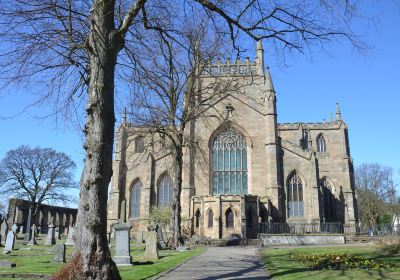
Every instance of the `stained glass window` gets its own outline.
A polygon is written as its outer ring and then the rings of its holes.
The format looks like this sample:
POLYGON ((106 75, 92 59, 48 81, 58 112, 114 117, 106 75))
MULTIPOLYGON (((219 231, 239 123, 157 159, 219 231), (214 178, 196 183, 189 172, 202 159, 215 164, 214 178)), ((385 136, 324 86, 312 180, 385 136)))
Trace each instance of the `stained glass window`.
POLYGON ((290 178, 288 184, 288 193, 287 191, 288 199, 288 216, 291 217, 303 217, 304 215, 303 187, 302 182, 301 180, 296 173, 293 173, 290 178))
POLYGON ((130 201, 130 217, 132 218, 136 218, 140 217, 140 205, 141 191, 142 183, 140 180, 136 180, 138 181, 135 181, 131 188, 130 201))
POLYGON ((325 153, 326 151, 326 143, 325 139, 322 134, 319 134, 317 138, 317 152, 320 152, 325 153))
POLYGON ((216 137, 213 142, 212 147, 212 190, 213 194, 247 194, 247 147, 245 138, 232 128, 227 128, 216 137))
POLYGON ((165 173, 159 181, 158 188, 158 206, 161 207, 169 207, 172 205, 173 199, 173 195, 174 189, 172 181, 169 175, 165 173))

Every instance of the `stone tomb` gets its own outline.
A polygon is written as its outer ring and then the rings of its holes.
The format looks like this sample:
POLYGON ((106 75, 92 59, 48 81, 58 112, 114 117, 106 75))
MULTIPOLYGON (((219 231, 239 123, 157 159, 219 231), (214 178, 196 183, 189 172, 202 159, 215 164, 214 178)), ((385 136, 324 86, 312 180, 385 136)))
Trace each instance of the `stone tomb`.
POLYGON ((66 261, 65 255, 66 251, 66 247, 65 244, 57 244, 53 247, 52 252, 53 254, 52 263, 65 263, 66 261))
POLYGON ((130 254, 130 230, 132 226, 121 221, 113 225, 114 232, 115 236, 115 255, 113 258, 114 262, 119 266, 128 265, 132 265, 132 260, 130 254))

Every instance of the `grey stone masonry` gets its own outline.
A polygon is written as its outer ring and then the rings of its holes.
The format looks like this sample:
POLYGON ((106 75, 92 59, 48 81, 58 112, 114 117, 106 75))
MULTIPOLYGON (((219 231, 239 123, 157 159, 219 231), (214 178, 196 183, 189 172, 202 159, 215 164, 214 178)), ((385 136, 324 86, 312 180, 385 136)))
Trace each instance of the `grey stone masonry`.
POLYGON ((31 223, 32 217, 31 208, 29 208, 28 216, 26 224, 26 232, 24 236, 24 239, 23 244, 28 244, 31 238, 31 232, 32 234, 31 227, 31 223))
POLYGON ((65 244, 56 244, 53 248, 52 252, 53 254, 52 263, 65 263, 66 261, 65 256, 66 248, 65 244))
POLYGON ((115 234, 115 255, 113 258, 114 262, 119 266, 127 265, 131 265, 132 264, 132 260, 130 254, 130 229, 133 227, 130 225, 125 223, 121 221, 113 225, 113 227, 115 234))
POLYGON ((48 232, 47 237, 45 243, 45 245, 51 245, 56 244, 55 236, 55 232, 54 225, 52 224, 50 224, 48 228, 48 232))

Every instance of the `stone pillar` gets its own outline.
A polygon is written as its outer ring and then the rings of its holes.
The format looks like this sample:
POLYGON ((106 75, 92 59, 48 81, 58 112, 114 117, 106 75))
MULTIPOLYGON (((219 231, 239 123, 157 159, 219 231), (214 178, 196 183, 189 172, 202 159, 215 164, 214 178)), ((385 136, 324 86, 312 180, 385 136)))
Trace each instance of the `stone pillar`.
POLYGON ((28 244, 26 245, 33 246, 38 245, 36 241, 36 226, 34 223, 31 228, 31 238, 28 244))
POLYGON ((32 217, 31 208, 29 208, 29 209, 26 225, 26 232, 24 238, 23 244, 28 244, 31 238, 31 221, 32 217))

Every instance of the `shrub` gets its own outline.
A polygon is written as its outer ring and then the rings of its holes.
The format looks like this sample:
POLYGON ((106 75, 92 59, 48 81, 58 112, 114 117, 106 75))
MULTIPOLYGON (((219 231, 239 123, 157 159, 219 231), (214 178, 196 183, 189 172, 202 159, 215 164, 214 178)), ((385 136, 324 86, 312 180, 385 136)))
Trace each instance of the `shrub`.
POLYGON ((366 258, 343 253, 338 254, 292 254, 292 259, 307 265, 309 269, 315 270, 322 269, 336 269, 340 270, 351 269, 361 269, 376 270, 389 269, 396 268, 396 265, 382 262, 375 260, 371 258, 366 258))
POLYGON ((79 253, 76 253, 70 261, 61 268, 60 271, 51 276, 51 280, 83 280, 85 279, 83 275, 81 256, 79 253))
POLYGON ((388 237, 390 238, 385 238, 380 241, 381 243, 382 250, 386 253, 390 255, 393 255, 400 254, 400 239, 398 238, 392 238, 388 237))

